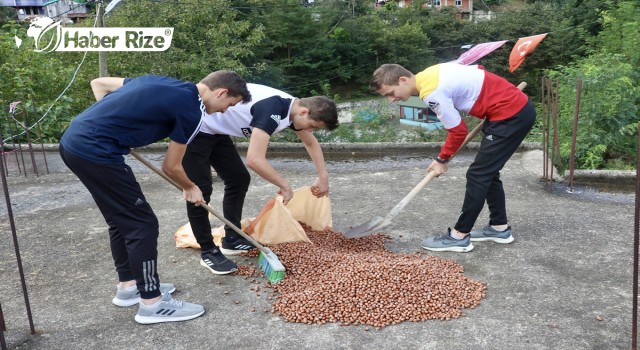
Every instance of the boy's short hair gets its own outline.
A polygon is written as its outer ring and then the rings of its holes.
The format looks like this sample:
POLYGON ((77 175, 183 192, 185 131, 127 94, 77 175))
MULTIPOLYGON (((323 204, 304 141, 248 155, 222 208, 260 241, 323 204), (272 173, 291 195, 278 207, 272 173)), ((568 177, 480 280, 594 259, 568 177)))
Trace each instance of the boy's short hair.
POLYGON ((373 76, 369 84, 370 89, 376 92, 384 85, 391 86, 398 85, 400 77, 410 77, 414 74, 402 66, 398 64, 384 64, 374 71, 373 76))
POLYGON ((243 104, 251 101, 251 95, 248 89, 245 81, 240 75, 233 71, 227 70, 219 70, 211 73, 199 82, 205 85, 211 90, 214 90, 219 88, 223 88, 228 90, 227 94, 230 96, 235 97, 241 96, 243 104))
POLYGON ((323 122, 327 130, 335 130, 339 125, 337 107, 334 101, 325 96, 315 96, 311 97, 301 98, 299 100, 300 105, 309 109, 309 116, 312 120, 323 122))

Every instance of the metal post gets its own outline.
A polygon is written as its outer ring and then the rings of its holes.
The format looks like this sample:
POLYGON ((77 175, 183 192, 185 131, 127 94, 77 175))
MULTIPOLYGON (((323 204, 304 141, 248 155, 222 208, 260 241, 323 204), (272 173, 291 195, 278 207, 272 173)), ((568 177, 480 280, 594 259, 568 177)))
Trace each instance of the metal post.
MULTIPOLYGON (((631 350, 637 350, 637 338, 638 294, 638 268, 640 237, 640 162, 637 162, 636 173, 636 186, 635 209, 634 234, 633 277, 633 294, 632 305, 633 303, 632 312, 632 335, 631 350)), ((637 160, 640 159, 640 123, 638 123, 638 142, 637 160)))
MULTIPOLYGON (((40 142, 40 146, 44 161, 47 174, 49 174, 48 162, 47 161, 46 152, 44 148, 44 146, 42 134, 42 130, 40 122, 36 122, 37 126, 38 136, 40 142)), ((31 98, 32 106, 35 112, 35 106, 36 106, 33 94, 31 94, 31 98)))
MULTIPOLYGON (((106 51, 98 51, 99 71, 99 77, 108 77, 107 64, 107 56, 106 51)), ((102 0, 98 1, 97 18, 97 22, 96 27, 104 27, 104 5, 102 0)))
MULTIPOLYGON (((12 234, 17 262, 25 303, 26 310, 32 336, 36 334, 31 311, 25 279, 21 258, 16 230, 8 188, 7 180, 4 169, 4 161, 2 157, 0 157, 0 176, 6 202, 8 218, 12 234)), ((4 147, 2 132, 0 131, 0 150, 4 147)))
MULTIPOLYGON (((556 151, 557 149, 559 154, 559 148, 555 146, 558 144, 558 136, 557 117, 558 113, 557 112, 557 95, 558 83, 556 80, 556 93, 551 92, 551 106, 550 111, 552 119, 553 125, 553 139, 551 147, 552 148, 551 153, 551 161, 550 178, 550 182, 554 181, 553 180, 556 151)), ((549 85, 553 88, 553 82, 549 85)))
POLYGON ((580 101, 582 86, 582 80, 578 78, 577 83, 576 101, 574 117, 574 121, 572 135, 572 141, 570 157, 570 162, 569 185, 569 192, 573 192, 573 178, 574 172, 575 154, 575 150, 577 138, 578 121, 579 113, 580 101))
POLYGON ((30 129, 28 122, 28 112, 26 108, 27 107, 23 107, 23 117, 25 132, 28 148, 30 155, 32 163, 33 170, 35 174, 36 177, 38 177, 38 173, 37 166, 34 154, 33 145, 31 140, 30 129))
POLYGON ((545 94, 546 78, 543 76, 541 79, 541 106, 542 128, 542 138, 543 160, 543 179, 547 180, 548 174, 547 145, 548 145, 547 141, 548 131, 548 125, 545 110, 546 112, 545 94))
POLYGON ((557 159, 558 165, 560 169, 564 169, 563 163, 562 162, 560 145, 559 140, 559 130, 557 126, 557 122, 559 114, 559 89, 560 81, 556 79, 556 85, 554 105, 554 111, 556 123, 556 145, 555 145, 557 149, 557 159))
POLYGON ((2 310, 1 303, 0 306, 0 349, 5 350, 7 350, 7 345, 5 340, 4 333, 6 331, 6 327, 2 310))

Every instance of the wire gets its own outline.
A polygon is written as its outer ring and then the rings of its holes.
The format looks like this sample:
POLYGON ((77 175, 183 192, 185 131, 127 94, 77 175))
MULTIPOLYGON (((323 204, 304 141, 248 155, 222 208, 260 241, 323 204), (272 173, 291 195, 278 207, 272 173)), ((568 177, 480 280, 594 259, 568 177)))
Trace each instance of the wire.
MULTIPOLYGON (((3 143, 5 143, 9 140, 11 140, 23 135, 29 130, 33 129, 36 126, 47 116, 53 107, 57 102, 66 92, 74 82, 79 71, 89 51, 85 51, 85 52, 80 62, 76 68, 69 83, 63 90, 60 94, 51 104, 44 114, 31 126, 20 133, 9 137, 3 140, 3 143)), ((95 28, 97 24, 97 15, 93 27, 95 28)), ((102 2, 98 3, 98 7, 102 6, 102 2)))
POLYGON ((79 4, 79 5, 69 9, 70 10, 68 10, 57 15, 58 16, 51 17, 52 19, 54 18, 58 18, 65 14, 70 12, 74 10, 80 8, 78 7, 86 6, 87 3, 83 4, 79 4))

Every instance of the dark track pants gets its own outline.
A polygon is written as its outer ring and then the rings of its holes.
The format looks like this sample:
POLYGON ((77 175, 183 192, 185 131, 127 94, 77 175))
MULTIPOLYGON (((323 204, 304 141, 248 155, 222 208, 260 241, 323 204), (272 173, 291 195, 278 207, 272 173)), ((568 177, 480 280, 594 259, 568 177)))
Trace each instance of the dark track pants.
POLYGON ((61 144, 59 152, 67 167, 74 172, 91 194, 109 227, 110 241, 111 250, 119 280, 124 281, 136 280, 137 286, 142 298, 149 299, 160 296, 159 286, 160 282, 157 272, 157 241, 159 233, 159 226, 157 218, 145 198, 130 167, 126 164, 118 165, 103 164, 95 163, 74 155, 65 150, 61 144))
MULTIPOLYGON (((183 168, 188 176, 201 190, 205 201, 209 203, 212 192, 212 180, 211 166, 224 183, 223 216, 232 223, 239 227, 245 198, 250 182, 250 175, 236 149, 229 135, 213 135, 201 132, 189 144, 183 159, 183 168)), ((203 251, 212 249, 214 245, 212 239, 210 222, 208 216, 208 211, 202 207, 187 203, 187 213, 194 236, 203 251)), ((234 241, 239 235, 229 227, 225 225, 225 241, 234 241)))
POLYGON ((461 213, 454 228, 460 232, 467 233, 471 231, 486 201, 490 212, 490 225, 500 225, 508 223, 507 219, 505 193, 500 178, 500 171, 518 148, 535 123, 536 113, 533 104, 529 101, 522 110, 511 118, 504 120, 492 122, 487 121, 483 127, 484 136, 474 162, 470 166, 466 174, 466 191, 461 213))

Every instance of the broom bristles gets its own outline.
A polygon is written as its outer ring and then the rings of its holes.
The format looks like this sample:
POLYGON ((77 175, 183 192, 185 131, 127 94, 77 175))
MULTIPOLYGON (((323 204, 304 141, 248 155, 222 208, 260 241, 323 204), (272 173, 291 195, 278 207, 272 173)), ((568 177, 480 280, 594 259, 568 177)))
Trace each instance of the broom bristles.
POLYGON ((270 283, 275 284, 279 282, 284 278, 285 274, 285 268, 273 252, 269 251, 269 253, 261 252, 258 260, 260 268, 262 269, 270 283))

